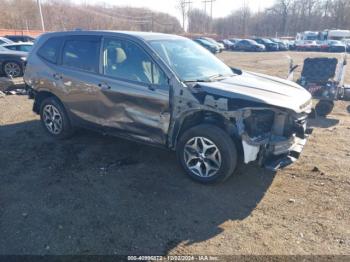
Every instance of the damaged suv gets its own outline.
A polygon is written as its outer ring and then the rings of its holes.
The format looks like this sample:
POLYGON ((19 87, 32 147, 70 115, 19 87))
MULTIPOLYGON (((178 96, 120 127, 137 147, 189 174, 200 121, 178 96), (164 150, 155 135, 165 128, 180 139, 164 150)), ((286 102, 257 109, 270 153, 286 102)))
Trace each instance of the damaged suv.
POLYGON ((37 40, 29 57, 24 79, 30 90, 31 97, 35 99, 33 110, 41 116, 42 125, 50 135, 59 138, 65 138, 71 135, 75 127, 83 127, 96 129, 102 132, 175 150, 179 160, 188 175, 195 180, 204 183, 210 183, 224 180, 234 173, 240 156, 245 163, 255 162, 264 167, 274 170, 285 167, 295 161, 300 154, 310 131, 306 125, 308 115, 311 111, 311 95, 303 88, 292 82, 260 74, 245 72, 227 66, 208 51, 191 40, 178 36, 155 33, 96 31, 75 31, 44 34, 37 40))

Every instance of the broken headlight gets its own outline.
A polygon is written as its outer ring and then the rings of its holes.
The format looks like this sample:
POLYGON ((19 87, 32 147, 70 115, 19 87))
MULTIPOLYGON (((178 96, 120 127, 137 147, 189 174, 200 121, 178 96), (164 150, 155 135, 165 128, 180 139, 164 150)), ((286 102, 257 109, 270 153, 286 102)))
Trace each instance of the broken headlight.
POLYGON ((244 123, 246 130, 247 134, 251 137, 256 137, 271 132, 272 127, 274 122, 275 113, 273 111, 267 110, 257 110, 251 112, 250 116, 244 119, 244 123))

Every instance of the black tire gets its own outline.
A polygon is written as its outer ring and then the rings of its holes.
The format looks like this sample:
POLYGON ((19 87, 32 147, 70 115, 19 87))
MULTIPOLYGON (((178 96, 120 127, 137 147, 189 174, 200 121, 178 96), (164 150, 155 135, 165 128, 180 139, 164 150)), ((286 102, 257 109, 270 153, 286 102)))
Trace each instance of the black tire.
POLYGON ((68 138, 72 136, 74 132, 74 130, 71 124, 65 109, 62 104, 57 98, 53 97, 49 97, 45 99, 41 102, 40 109, 40 114, 41 122, 44 128, 49 135, 58 139, 64 139, 68 138), (44 118, 44 110, 47 106, 53 106, 59 113, 62 120, 61 123, 61 130, 59 133, 55 134, 54 133, 50 131, 45 122, 44 118))
POLYGON ((334 107, 334 103, 335 102, 326 100, 323 100, 319 101, 315 108, 317 115, 324 117, 331 113, 334 107))
POLYGON ((2 66, 2 71, 7 77, 16 78, 14 77, 19 77, 23 76, 23 70, 22 66, 19 62, 13 61, 5 61, 2 66), (6 70, 7 72, 6 67, 11 64, 13 64, 18 66, 18 74, 14 75, 14 76, 6 72, 6 70))
POLYGON ((224 131, 218 127, 214 125, 210 124, 202 124, 191 128, 185 131, 178 142, 176 151, 178 159, 184 169, 191 179, 201 183, 206 184, 215 183, 223 181, 230 177, 233 173, 237 165, 237 150, 234 142, 232 138, 224 131), (221 165, 218 171, 213 175, 208 177, 204 177, 197 175, 190 170, 187 166, 185 162, 185 147, 186 143, 196 137, 202 137, 208 139, 213 142, 220 152, 221 158, 221 165))

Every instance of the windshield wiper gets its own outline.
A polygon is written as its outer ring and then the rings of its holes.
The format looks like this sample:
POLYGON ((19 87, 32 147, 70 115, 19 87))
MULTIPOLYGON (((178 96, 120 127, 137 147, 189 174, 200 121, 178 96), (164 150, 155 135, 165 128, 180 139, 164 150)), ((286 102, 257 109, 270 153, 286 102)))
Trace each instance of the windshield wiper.
POLYGON ((217 74, 213 75, 207 78, 211 81, 218 80, 218 79, 222 79, 233 76, 233 75, 234 74, 230 75, 217 74))
POLYGON ((186 80, 182 81, 185 83, 196 82, 211 82, 211 80, 205 79, 196 79, 192 80, 186 80))
POLYGON ((186 83, 191 82, 212 82, 216 80, 223 79, 229 77, 234 76, 234 74, 230 75, 216 74, 205 78, 193 80, 187 80, 183 81, 186 83))

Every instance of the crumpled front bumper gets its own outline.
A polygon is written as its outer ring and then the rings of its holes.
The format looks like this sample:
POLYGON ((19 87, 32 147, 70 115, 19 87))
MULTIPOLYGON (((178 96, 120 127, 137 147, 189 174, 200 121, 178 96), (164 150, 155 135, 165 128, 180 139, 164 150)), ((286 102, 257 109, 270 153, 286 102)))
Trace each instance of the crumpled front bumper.
POLYGON ((313 128, 305 128, 304 134, 301 136, 295 136, 292 141, 293 142, 288 141, 284 141, 280 143, 276 143, 275 145, 272 145, 273 149, 264 157, 263 156, 262 164, 266 169, 274 171, 287 167, 293 163, 299 158, 310 134, 312 134, 313 128))

